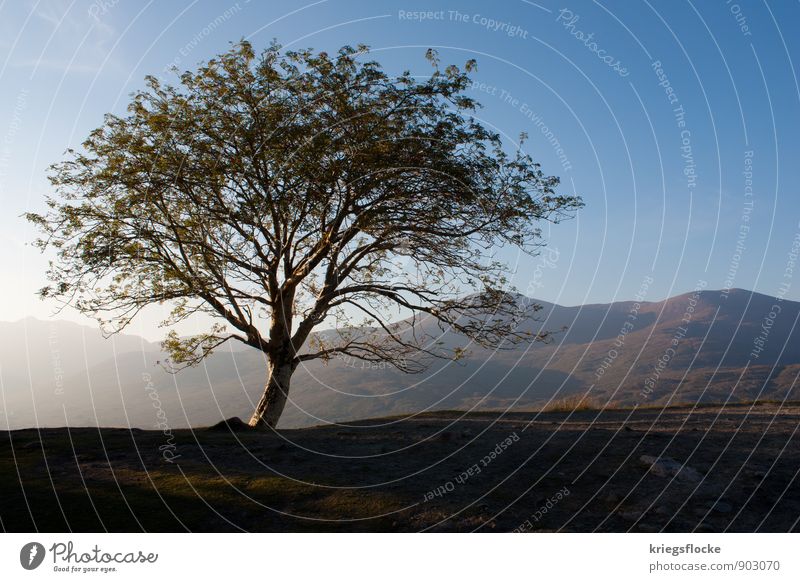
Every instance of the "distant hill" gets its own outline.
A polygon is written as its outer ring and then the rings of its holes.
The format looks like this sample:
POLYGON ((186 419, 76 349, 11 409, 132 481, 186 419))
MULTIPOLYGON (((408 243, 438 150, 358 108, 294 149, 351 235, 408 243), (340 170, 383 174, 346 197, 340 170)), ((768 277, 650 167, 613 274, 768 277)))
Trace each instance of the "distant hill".
MULTIPOLYGON (((406 375, 387 367, 352 361, 314 362, 296 372, 282 427, 296 427, 427 410, 533 408, 573 394, 587 394, 596 402, 612 401, 626 405, 798 398, 797 378, 800 373, 800 304, 742 290, 689 292, 660 302, 623 302, 566 307, 543 302, 537 320, 520 324, 531 331, 563 329, 547 344, 538 343, 500 351, 473 349, 459 364, 438 362, 424 374, 406 375)), ((13 323, 0 323, 0 429, 39 426, 132 426, 152 429, 160 422, 172 428, 207 425, 232 416, 249 417, 265 381, 265 360, 258 351, 233 347, 221 351, 199 366, 171 376, 156 363, 166 358, 157 345, 135 336, 118 336, 106 341, 96 329, 68 323, 28 319, 13 323)), ((447 343, 460 343, 464 339, 449 333, 440 338, 447 343)))

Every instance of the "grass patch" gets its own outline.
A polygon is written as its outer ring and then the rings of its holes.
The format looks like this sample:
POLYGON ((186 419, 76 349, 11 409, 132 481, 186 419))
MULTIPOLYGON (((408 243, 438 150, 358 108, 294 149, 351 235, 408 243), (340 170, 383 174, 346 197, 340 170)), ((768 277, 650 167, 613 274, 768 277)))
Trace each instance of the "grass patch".
POLYGON ((596 399, 583 394, 574 394, 560 399, 549 402, 542 410, 542 412, 574 412, 594 410, 600 410, 604 406, 596 399))

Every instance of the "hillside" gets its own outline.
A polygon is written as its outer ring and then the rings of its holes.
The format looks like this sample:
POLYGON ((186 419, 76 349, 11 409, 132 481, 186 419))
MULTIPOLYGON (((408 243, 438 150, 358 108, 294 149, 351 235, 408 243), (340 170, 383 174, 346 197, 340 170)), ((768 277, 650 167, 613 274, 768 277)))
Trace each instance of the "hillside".
MULTIPOLYGON (((742 290, 688 293, 658 302, 623 302, 567 307, 544 303, 536 321, 523 324, 530 331, 563 329, 551 342, 492 352, 475 348, 458 364, 438 362, 424 374, 408 376, 384 366, 371 366, 356 361, 336 360, 326 365, 316 361, 296 372, 282 428, 443 409, 479 410, 532 409, 573 394, 585 394, 596 403, 612 402, 623 405, 798 399, 797 379, 800 369, 800 304, 742 290), (780 304, 777 318, 768 317, 775 304, 780 304), (758 357, 751 356, 756 342, 761 341, 758 357)), ((0 326, 0 365, 3 395, 0 428, 20 428, 32 426, 130 426, 150 429, 165 423, 171 428, 208 425, 232 416, 248 417, 266 379, 263 355, 251 349, 224 349, 203 364, 175 375, 166 374, 157 363, 165 358, 156 345, 134 336, 121 336, 105 342, 96 330, 62 322, 50 323, 30 319, 0 326)), ((452 345, 463 339, 446 333, 439 339, 452 345)))

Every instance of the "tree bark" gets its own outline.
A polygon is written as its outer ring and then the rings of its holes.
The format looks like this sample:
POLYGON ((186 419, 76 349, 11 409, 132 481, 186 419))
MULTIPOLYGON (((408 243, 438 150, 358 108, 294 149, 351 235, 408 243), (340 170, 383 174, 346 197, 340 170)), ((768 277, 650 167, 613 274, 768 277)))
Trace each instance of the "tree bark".
POLYGON ((264 392, 249 423, 250 427, 272 428, 276 427, 283 411, 288 397, 291 376, 297 365, 294 361, 282 362, 270 363, 268 378, 264 392))

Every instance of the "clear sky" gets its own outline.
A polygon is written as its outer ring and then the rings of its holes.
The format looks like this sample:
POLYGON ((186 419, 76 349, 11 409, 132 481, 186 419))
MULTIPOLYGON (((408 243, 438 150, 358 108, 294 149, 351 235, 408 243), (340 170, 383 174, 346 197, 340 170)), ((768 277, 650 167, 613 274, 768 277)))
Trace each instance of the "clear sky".
MULTIPOLYGON (((171 79, 166 67, 193 68, 243 37, 263 48, 274 38, 286 47, 334 51, 343 44, 366 43, 389 72, 431 73, 424 50, 436 46, 444 63, 478 59, 474 93, 485 106, 477 114, 513 142, 523 130, 530 136, 526 147, 547 173, 560 175, 564 190, 580 193, 587 204, 576 219, 544 230, 551 251, 537 258, 505 256, 516 269, 517 288, 539 299, 570 305, 631 299, 650 277, 646 300, 655 300, 692 290, 702 279, 709 288, 740 287, 800 301, 800 264, 792 268, 790 255, 800 233, 800 136, 800 91, 796 66, 800 61, 800 3, 747 0, 649 1, 401 1, 144 2, 128 0, 0 2, 0 254, 3 285, 0 320, 48 316, 54 306, 41 303, 33 294, 44 282, 46 259, 29 245, 35 234, 19 215, 28 210, 41 210, 48 187, 45 169, 101 123, 105 112, 123 113, 130 93, 141 86, 146 73, 171 79)), ((159 313, 152 313, 134 330, 154 339, 160 335, 152 326, 159 313)))

